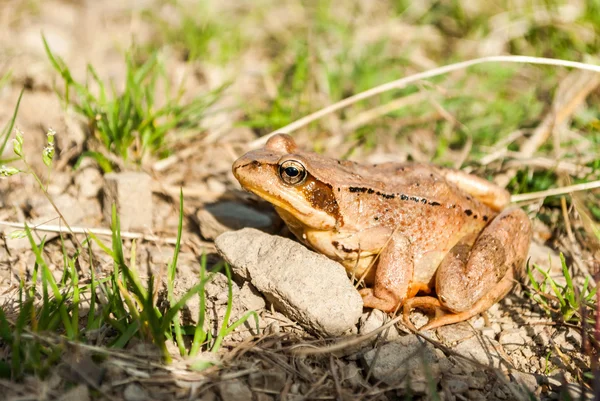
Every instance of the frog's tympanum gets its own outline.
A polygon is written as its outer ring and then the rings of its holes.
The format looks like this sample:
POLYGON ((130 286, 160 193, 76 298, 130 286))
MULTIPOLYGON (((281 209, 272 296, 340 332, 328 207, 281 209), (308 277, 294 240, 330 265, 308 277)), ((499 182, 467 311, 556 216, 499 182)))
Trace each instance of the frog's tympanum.
POLYGON ((437 313, 422 330, 462 321, 486 310, 510 291, 517 276, 523 271, 532 233, 531 222, 520 208, 506 208, 510 199, 509 193, 484 179, 456 170, 415 163, 367 165, 333 159, 315 153, 299 150, 290 135, 278 134, 269 139, 264 148, 248 152, 233 164, 233 173, 244 188, 273 204, 293 234, 310 247, 343 264, 351 276, 360 279, 367 286, 360 290, 365 306, 392 313, 402 306, 405 319, 413 308, 432 310, 437 313))

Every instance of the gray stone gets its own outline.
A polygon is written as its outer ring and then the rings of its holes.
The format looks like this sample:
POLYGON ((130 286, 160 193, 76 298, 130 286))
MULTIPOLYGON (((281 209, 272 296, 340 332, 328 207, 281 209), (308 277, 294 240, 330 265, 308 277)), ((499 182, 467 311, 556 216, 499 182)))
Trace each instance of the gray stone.
POLYGON ((329 336, 337 336, 354 329, 357 322, 362 313, 363 304, 362 299, 348 278, 344 268, 340 264, 310 250, 298 243, 286 238, 269 235, 255 229, 247 228, 239 231, 224 233, 216 239, 215 244, 218 251, 231 266, 236 274, 249 281, 280 311, 289 318, 296 321, 307 330, 320 335, 329 336))
POLYGON ((449 394, 463 394, 469 390, 468 378, 463 378, 456 376, 452 376, 448 377, 444 377, 441 383, 442 387, 445 391, 447 390, 449 394))
POLYGON ((153 224, 153 203, 151 185, 151 177, 145 173, 135 172, 123 172, 121 173, 110 173, 105 175, 104 197, 103 206, 104 218, 107 223, 111 223, 111 214, 113 202, 116 204, 121 226, 121 230, 125 231, 132 230, 147 230, 152 228, 153 224))
MULTIPOLYGON (((372 309, 362 315, 359 322, 359 334, 367 334, 376 330, 391 320, 391 318, 385 313, 376 309, 372 309)), ((393 325, 380 333, 376 336, 373 337, 373 340, 391 341, 401 337, 395 325, 393 325)))
POLYGON ((485 327, 480 330, 482 335, 492 339, 495 339, 496 334, 493 328, 491 327, 485 327))
MULTIPOLYGON (((54 203, 69 225, 73 226, 80 222, 84 218, 86 213, 77 199, 67 194, 63 194, 52 198, 54 203)), ((54 208, 46 198, 43 197, 36 200, 32 206, 33 210, 38 217, 27 223, 30 228, 34 227, 38 225, 45 224, 62 226, 66 232, 67 228, 54 208)), ((30 249, 31 245, 27 237, 15 238, 11 238, 11 233, 23 230, 12 228, 7 228, 3 231, 6 237, 6 246, 12 250, 19 250, 30 249)), ((37 233, 32 229, 33 238, 39 243, 44 236, 47 242, 59 236, 59 232, 41 232, 37 233)))
POLYGON ((263 213, 242 203, 227 201, 206 205, 204 208, 197 211, 196 216, 198 220, 200 232, 203 237, 208 240, 213 240, 221 234, 225 232, 237 230, 247 227, 254 228, 274 234, 275 222, 275 217, 273 213, 263 213))
POLYGON ((453 348, 454 351, 467 358, 489 366, 499 367, 504 359, 501 353, 503 351, 501 345, 494 340, 486 337, 481 337, 475 336, 460 343, 453 348))
POLYGON ((488 382, 488 377, 484 374, 482 375, 474 374, 468 377, 468 387, 472 389, 483 390, 488 382))
POLYGON ((248 310, 252 310, 257 311, 265 308, 266 304, 264 299, 257 290, 254 286, 247 282, 244 282, 242 287, 238 295, 238 299, 241 304, 248 310))
POLYGON ((569 395, 571 400, 595 400, 593 392, 589 390, 584 390, 582 394, 582 387, 580 384, 572 383, 568 383, 565 387, 569 395))
POLYGON ((78 189, 79 196, 85 198, 93 198, 97 197, 102 186, 102 176, 99 170, 92 166, 85 168, 78 171, 74 179, 76 185, 78 189))
POLYGON ((436 333, 439 339, 446 345, 451 346, 455 344, 466 340, 476 335, 476 331, 466 322, 461 322, 456 324, 450 325, 442 326, 436 329, 436 333))
POLYGON ((218 387, 221 398, 224 401, 245 401, 252 400, 252 393, 250 389, 243 381, 238 379, 232 380, 226 380, 218 382, 218 387))
POLYGON ((581 345, 582 339, 581 335, 573 329, 569 328, 568 331, 561 331, 558 335, 554 337, 554 343, 560 347, 563 352, 573 352, 581 349, 581 345))
POLYGON ((506 350, 511 351, 515 350, 525 345, 526 341, 524 337, 524 333, 519 329, 509 329, 501 332, 498 339, 498 342, 503 345, 506 350))
POLYGON ((522 388, 529 393, 534 394, 538 388, 538 384, 535 375, 528 373, 517 371, 512 371, 510 374, 515 382, 522 388))
POLYGON ((439 369, 438 358, 432 345, 413 335, 407 335, 365 353, 362 359, 375 381, 381 381, 391 386, 405 386, 413 391, 421 393, 425 392, 431 382, 436 385, 439 380, 439 369))

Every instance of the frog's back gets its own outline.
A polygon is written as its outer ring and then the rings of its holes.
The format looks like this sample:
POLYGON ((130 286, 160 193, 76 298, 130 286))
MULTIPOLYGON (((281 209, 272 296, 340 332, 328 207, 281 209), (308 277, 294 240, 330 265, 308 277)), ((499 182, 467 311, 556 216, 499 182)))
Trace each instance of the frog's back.
MULTIPOLYGON (((439 172, 438 168, 427 164, 415 163, 386 163, 377 165, 355 165, 354 170, 361 179, 356 181, 357 190, 361 190, 360 183, 370 183, 365 187, 378 191, 387 196, 387 199, 412 200, 418 199, 423 203, 432 203, 447 206, 469 204, 473 201, 472 197, 459 189, 453 184, 448 182, 439 172)), ((478 202, 474 202, 473 207, 479 207, 478 202)))

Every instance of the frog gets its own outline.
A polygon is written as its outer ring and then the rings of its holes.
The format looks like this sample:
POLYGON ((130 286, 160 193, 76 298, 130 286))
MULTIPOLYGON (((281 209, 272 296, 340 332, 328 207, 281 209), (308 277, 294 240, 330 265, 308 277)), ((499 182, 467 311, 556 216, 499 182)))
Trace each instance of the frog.
POLYGON ((278 133, 268 139, 264 147, 249 151, 233 162, 232 172, 242 188, 271 203, 292 234, 308 247, 342 264, 351 278, 359 285, 364 307, 391 313, 402 313, 405 324, 414 329, 409 317, 414 309, 425 310, 430 316, 427 323, 418 329, 424 331, 464 321, 484 312, 507 295, 513 288, 518 278, 522 277, 532 235, 532 225, 524 210, 510 203, 510 192, 488 180, 461 170, 416 162, 387 162, 379 164, 367 164, 338 159, 301 149, 290 134, 278 133))

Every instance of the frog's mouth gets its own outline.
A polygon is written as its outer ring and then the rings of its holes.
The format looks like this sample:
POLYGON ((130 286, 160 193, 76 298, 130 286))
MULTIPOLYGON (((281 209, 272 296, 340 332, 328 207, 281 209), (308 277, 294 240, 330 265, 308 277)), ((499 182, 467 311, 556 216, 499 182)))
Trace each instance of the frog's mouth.
POLYGON ((287 224, 290 216, 304 225, 319 230, 335 227, 335 219, 325 212, 311 207, 310 203, 306 201, 302 194, 295 191, 284 192, 282 195, 293 199, 289 201, 282 196, 268 192, 258 187, 247 187, 242 183, 243 188, 255 194, 273 205, 280 216, 281 216, 287 224))

